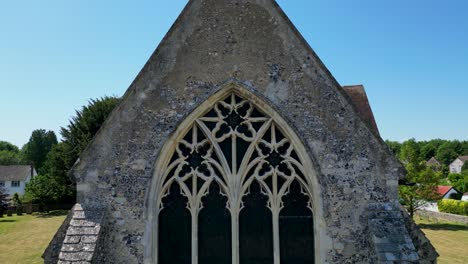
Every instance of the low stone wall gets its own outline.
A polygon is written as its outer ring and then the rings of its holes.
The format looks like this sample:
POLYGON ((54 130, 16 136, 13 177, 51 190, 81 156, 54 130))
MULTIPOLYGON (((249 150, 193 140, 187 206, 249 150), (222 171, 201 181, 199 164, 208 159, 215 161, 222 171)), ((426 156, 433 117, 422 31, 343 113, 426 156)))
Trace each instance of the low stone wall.
POLYGON ((416 216, 418 216, 424 218, 435 218, 439 220, 442 220, 450 222, 454 222, 463 224, 468 225, 468 216, 457 215, 453 214, 438 212, 422 210, 416 212, 416 216))

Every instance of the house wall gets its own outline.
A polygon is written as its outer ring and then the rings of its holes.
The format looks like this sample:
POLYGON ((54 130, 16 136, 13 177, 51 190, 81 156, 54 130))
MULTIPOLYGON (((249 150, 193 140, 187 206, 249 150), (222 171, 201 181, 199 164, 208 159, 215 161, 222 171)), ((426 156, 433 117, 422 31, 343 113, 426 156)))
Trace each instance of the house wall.
POLYGON ((4 183, 4 187, 10 197, 11 197, 16 193, 18 193, 20 196, 24 194, 25 193, 25 189, 27 182, 28 184, 32 176, 28 176, 25 181, 20 181, 20 185, 17 187, 12 187, 12 181, 5 181, 4 183))
POLYGON ((455 189, 451 188, 453 189, 450 189, 450 191, 446 193, 443 197, 443 199, 450 199, 450 195, 454 193, 456 193, 454 194, 458 193, 455 189))
POLYGON ((462 165, 463 167, 463 162, 461 160, 457 158, 454 162, 452 162, 449 166, 450 173, 461 173, 462 165))
POLYGON ((461 200, 464 201, 468 201, 468 195, 466 194, 462 196, 461 200))

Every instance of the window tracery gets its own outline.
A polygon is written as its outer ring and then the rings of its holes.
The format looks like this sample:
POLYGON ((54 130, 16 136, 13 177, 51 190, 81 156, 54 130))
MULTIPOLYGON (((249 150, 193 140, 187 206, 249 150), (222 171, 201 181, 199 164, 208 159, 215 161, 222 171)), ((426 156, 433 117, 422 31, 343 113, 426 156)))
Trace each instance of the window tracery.
MULTIPOLYGON (((158 191, 157 202, 158 214, 165 210, 165 198, 171 195, 174 183, 179 186, 180 192, 187 200, 187 209, 191 216, 191 225, 192 243, 191 248, 192 264, 198 263, 198 244, 199 214, 204 208, 205 198, 214 190, 226 198, 225 206, 230 214, 231 235, 232 263, 236 264, 240 263, 239 248, 243 238, 239 236, 239 224, 241 212, 244 208, 244 201, 249 195, 252 184, 258 185, 259 190, 266 200, 266 206, 271 213, 273 245, 272 256, 275 264, 279 264, 281 260, 280 252, 289 252, 280 248, 280 215, 284 205, 284 200, 290 193, 291 185, 296 193, 298 185, 300 192, 308 201, 302 206, 312 214, 310 197, 306 175, 306 171, 291 140, 287 138, 273 118, 256 108, 253 103, 232 92, 225 99, 215 103, 205 114, 195 120, 184 137, 177 142, 169 163, 161 175, 162 179, 158 191)), ((309 235, 313 239, 313 232, 309 235)))

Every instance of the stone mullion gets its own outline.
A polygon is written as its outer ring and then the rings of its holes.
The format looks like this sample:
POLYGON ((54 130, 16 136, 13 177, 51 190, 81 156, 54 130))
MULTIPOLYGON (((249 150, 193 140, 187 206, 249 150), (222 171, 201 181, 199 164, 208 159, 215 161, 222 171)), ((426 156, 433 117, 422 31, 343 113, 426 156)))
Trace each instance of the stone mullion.
POLYGON ((192 222, 192 230, 191 234, 192 240, 192 248, 191 250, 192 264, 198 264, 198 215, 199 209, 197 208, 191 210, 192 222))
POLYGON ((280 264, 280 254, 279 231, 279 216, 281 203, 281 199, 278 190, 279 189, 278 184, 277 174, 275 170, 271 176, 273 179, 273 188, 270 199, 271 203, 270 206, 271 206, 273 229, 273 246, 274 264, 280 264))
POLYGON ((232 243, 231 248, 232 246, 232 264, 239 264, 239 258, 240 260, 239 253, 239 211, 236 205, 236 208, 231 210, 231 230, 232 234, 231 235, 232 243))
POLYGON ((279 230, 279 209, 275 208, 272 212, 273 230, 273 246, 274 260, 274 264, 280 264, 280 249, 279 230))

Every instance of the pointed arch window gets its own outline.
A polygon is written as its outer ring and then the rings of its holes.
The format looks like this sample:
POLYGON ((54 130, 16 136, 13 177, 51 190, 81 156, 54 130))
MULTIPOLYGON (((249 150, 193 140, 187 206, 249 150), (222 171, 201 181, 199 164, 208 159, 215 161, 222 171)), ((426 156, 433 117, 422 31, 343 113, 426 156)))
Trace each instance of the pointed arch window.
POLYGON ((176 259, 189 255, 192 264, 236 264, 263 263, 267 264, 314 263, 314 236, 312 210, 309 186, 308 173, 293 141, 287 135, 286 128, 280 126, 272 115, 261 110, 251 101, 245 98, 242 93, 232 90, 209 108, 198 116, 172 144, 165 162, 157 175, 155 219, 157 223, 156 263, 165 264, 171 254, 176 259), (176 230, 175 234, 182 240, 177 243, 170 236, 168 230, 176 230), (180 202, 185 202, 185 209, 180 206, 180 202), (186 242, 190 236, 190 247, 186 242))

